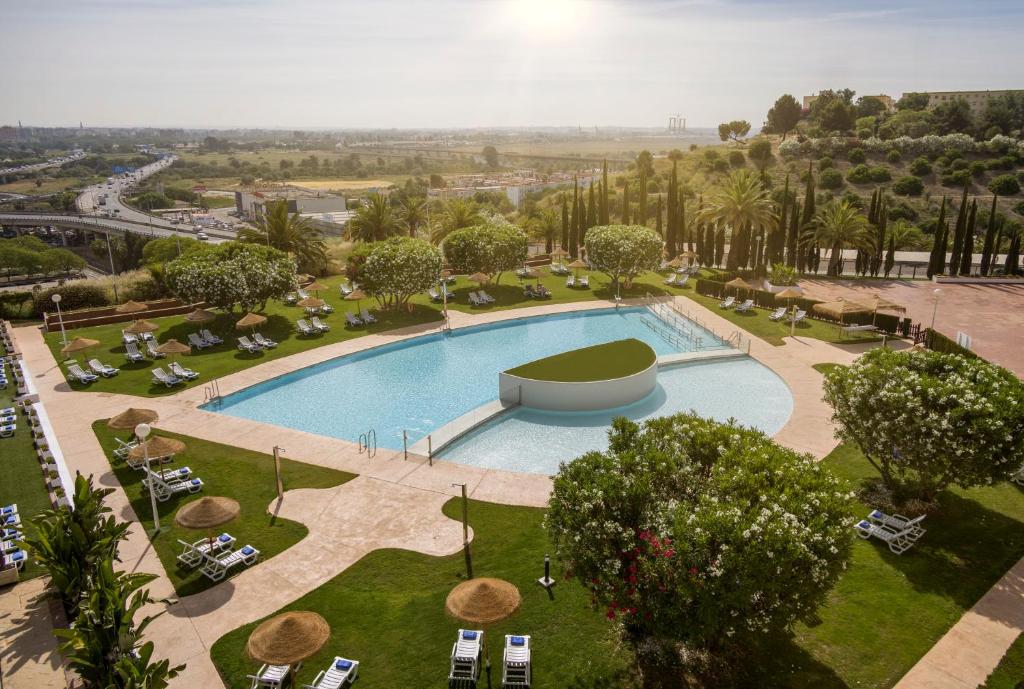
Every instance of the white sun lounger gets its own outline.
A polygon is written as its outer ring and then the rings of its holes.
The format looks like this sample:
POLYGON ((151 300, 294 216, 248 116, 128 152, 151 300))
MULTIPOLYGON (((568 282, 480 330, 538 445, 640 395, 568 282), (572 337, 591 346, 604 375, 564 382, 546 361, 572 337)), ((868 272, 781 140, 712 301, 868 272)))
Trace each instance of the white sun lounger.
POLYGON ((122 330, 122 344, 137 343, 138 339, 136 335, 132 333, 128 333, 126 330, 122 330))
POLYGON ((274 348, 278 346, 278 343, 265 337, 259 332, 255 332, 254 337, 256 344, 263 348, 268 349, 274 348))
POLYGON ((192 543, 190 543, 178 539, 178 543, 183 547, 182 553, 177 557, 177 561, 184 567, 196 567, 201 563, 207 554, 215 554, 232 548, 236 539, 228 533, 223 533, 213 540, 203 538, 192 543))
POLYGON ((162 384, 168 387, 172 387, 185 381, 174 375, 167 373, 160 367, 156 367, 151 372, 155 384, 162 384))
POLYGON ((150 340, 146 344, 148 353, 151 357, 155 359, 159 358, 163 358, 167 355, 157 350, 154 341, 150 340))
POLYGON ((927 531, 920 526, 921 522, 925 519, 926 515, 921 515, 913 519, 897 514, 889 515, 876 509, 868 515, 868 519, 874 523, 885 526, 900 532, 906 532, 909 539, 916 542, 927 531))
POLYGON ((569 275, 566 279, 565 287, 569 288, 574 288, 575 286, 575 276, 573 275, 569 275))
POLYGON ((735 313, 741 313, 746 312, 750 310, 754 307, 754 303, 752 299, 747 299, 735 308, 735 313))
POLYGON ((449 677, 450 687, 454 681, 456 686, 460 686, 460 682, 475 682, 479 679, 484 631, 480 630, 471 630, 459 629, 456 641, 453 645, 451 656, 451 663, 449 677))
POLYGON ((238 349, 252 353, 256 353, 261 351, 261 347, 249 340, 248 336, 241 336, 237 338, 238 345, 238 349))
POLYGON ((16 513, 8 515, 0 516, 0 527, 7 528, 13 528, 18 529, 21 527, 20 516, 16 513))
POLYGON ((0 425, 0 438, 5 438, 12 437, 16 430, 16 424, 8 424, 6 425, 0 425))
POLYGON ((289 674, 291 668, 287 665, 270 665, 264 664, 259 669, 255 675, 246 675, 252 682, 249 689, 281 689, 284 685, 285 681, 289 674))
POLYGON ((205 340, 213 345, 215 345, 223 343, 223 340, 219 337, 215 335, 208 329, 204 329, 200 331, 201 335, 205 340))
POLYGON ((579 286, 583 288, 589 288, 589 275, 584 275, 579 278, 579 286))
POLYGON ((152 485, 157 499, 162 502, 169 500, 174 495, 185 493, 196 493, 202 490, 203 484, 202 480, 198 478, 191 478, 187 480, 165 480, 161 474, 145 469, 146 476, 142 479, 142 485, 147 491, 152 485))
POLYGON ((798 310, 791 319, 794 324, 802 322, 806 317, 808 313, 804 310, 798 310))
POLYGON ((136 342, 130 342, 125 344, 126 352, 126 357, 129 362, 140 362, 145 360, 145 356, 139 352, 136 342))
POLYGON ((720 302, 719 307, 725 309, 731 308, 735 303, 735 297, 730 296, 720 302))
POLYGON ((79 382, 84 384, 88 384, 98 380, 99 376, 86 372, 77 364, 72 364, 68 366, 68 371, 71 376, 79 382))
POLYGON ((193 380, 199 377, 199 373, 183 366, 177 362, 172 362, 169 367, 172 374, 180 378, 187 380, 193 380))
POLYGON ((664 281, 664 285, 673 286, 675 285, 676 275, 675 273, 671 273, 664 281))
POLYGON ((321 332, 329 332, 330 328, 327 324, 323 323, 318 317, 312 317, 311 321, 313 328, 321 332))
POLYGON ((102 363, 97 359, 91 359, 88 363, 91 371, 104 377, 111 377, 115 375, 119 372, 119 369, 113 367, 102 363))
POLYGON ((769 320, 773 321, 777 321, 782 320, 785 316, 787 311, 786 307, 777 307, 769 316, 769 320))
POLYGON ((441 294, 438 293, 436 289, 430 287, 427 291, 428 296, 432 302, 442 302, 443 298, 441 294))
POLYGON ((530 687, 532 671, 531 662, 530 635, 506 635, 503 656, 502 679, 502 688, 530 687))
POLYGON ((201 570, 203 574, 213 581, 221 581, 231 569, 239 564, 250 565, 256 561, 260 552, 250 545, 246 545, 242 548, 223 555, 207 556, 201 570))
POLYGON ((1020 486, 1024 487, 1024 466, 1021 466, 1014 474, 1010 479, 1013 482, 1020 486))
POLYGON ((3 568, 14 566, 20 571, 28 560, 28 553, 23 550, 19 549, 12 552, 3 554, 2 557, 2 564, 3 568))
POLYGON ((478 292, 478 297, 488 303, 496 303, 497 300, 481 289, 478 292))
POLYGON ((345 316, 347 324, 352 327, 361 326, 362 322, 359 318, 355 316, 350 312, 346 312, 345 316))
POLYGON ((480 299, 476 292, 472 291, 468 293, 468 299, 471 305, 476 306, 480 306, 485 305, 486 302, 480 299))
POLYGON ((367 324, 375 323, 378 320, 371 314, 368 311, 364 306, 360 310, 360 316, 362 321, 367 324))
POLYGON ((208 348, 213 345, 198 333, 189 333, 187 337, 190 344, 198 349, 208 348))
POLYGON ((311 335, 318 334, 319 331, 311 326, 305 319, 300 319, 296 321, 296 327, 301 335, 311 335))
POLYGON ((311 684, 304 684, 302 689, 340 689, 345 686, 353 684, 358 677, 359 661, 351 660, 336 656, 327 670, 323 670, 319 673, 311 684))
POLYGON ((856 533, 863 539, 867 540, 874 537, 886 543, 890 550, 896 554, 901 554, 912 547, 916 541, 909 537, 914 527, 898 530, 866 520, 862 520, 855 525, 856 533))

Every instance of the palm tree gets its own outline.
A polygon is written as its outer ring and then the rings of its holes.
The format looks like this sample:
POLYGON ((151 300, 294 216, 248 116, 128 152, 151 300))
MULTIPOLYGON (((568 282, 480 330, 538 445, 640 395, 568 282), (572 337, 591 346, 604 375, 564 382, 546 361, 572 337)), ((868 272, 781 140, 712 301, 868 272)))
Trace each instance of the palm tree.
MULTIPOLYGON (((729 263, 732 268, 739 267, 737 259, 747 253, 739 245, 744 228, 754 231, 771 231, 777 225, 773 202, 758 176, 752 170, 742 169, 733 172, 711 196, 708 204, 698 212, 697 217, 704 222, 725 224, 731 226, 729 263)), ((748 234, 745 241, 749 241, 748 234)))
POLYGON ((818 245, 831 247, 828 275, 840 275, 843 261, 842 256, 843 249, 847 247, 868 250, 873 250, 875 241, 873 229, 858 208, 845 201, 831 203, 816 214, 813 228, 808 234, 818 245))
POLYGON ((309 272, 319 272, 327 263, 326 245, 322 239, 320 230, 312 226, 309 220, 296 213, 289 215, 286 201, 282 200, 268 204, 267 212, 255 221, 256 228, 245 228, 238 233, 239 241, 263 244, 290 254, 295 258, 300 271, 309 272))
POLYGON ((477 205, 471 200, 459 198, 453 198, 446 202, 442 210, 442 216, 440 225, 432 229, 431 240, 434 244, 440 244, 448 234, 458 229, 469 227, 480 223, 482 219, 477 205))
POLYGON ((399 224, 386 196, 374 193, 368 197, 369 203, 361 207, 349 221, 350 234, 353 239, 360 240, 367 242, 382 240, 397 233, 399 224))
POLYGON ((399 204, 398 215, 398 219, 401 226, 408 234, 411 237, 415 237, 418 233, 419 228, 428 220, 426 197, 420 196, 408 196, 399 204))
POLYGON ((545 252, 549 254, 553 251, 554 243, 560 232, 561 227, 560 216, 553 208, 547 208, 540 212, 538 216, 530 221, 531 227, 535 236, 545 240, 545 252))

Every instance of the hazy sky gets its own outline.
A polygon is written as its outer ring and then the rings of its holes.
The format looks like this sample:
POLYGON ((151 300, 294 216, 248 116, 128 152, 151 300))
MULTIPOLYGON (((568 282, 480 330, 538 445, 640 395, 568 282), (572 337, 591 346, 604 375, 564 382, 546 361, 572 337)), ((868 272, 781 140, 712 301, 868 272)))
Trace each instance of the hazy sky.
POLYGON ((330 127, 439 127, 517 125, 664 125, 669 113, 683 113, 691 126, 712 126, 725 119, 744 118, 759 126, 773 99, 785 91, 799 97, 826 87, 850 87, 863 94, 927 90, 1024 88, 1023 2, 1019 0, 807 1, 779 2, 728 0, 433 0, 426 2, 319 0, 0 0, 0 124, 87 125, 330 127))

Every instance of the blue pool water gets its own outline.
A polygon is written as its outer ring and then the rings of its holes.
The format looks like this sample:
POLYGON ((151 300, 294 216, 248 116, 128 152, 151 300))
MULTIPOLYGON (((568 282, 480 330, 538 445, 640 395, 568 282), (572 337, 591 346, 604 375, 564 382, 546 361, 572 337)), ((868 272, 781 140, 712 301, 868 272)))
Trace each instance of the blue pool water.
MULTIPOLYGON (((632 337, 648 342, 659 355, 681 351, 644 325, 642 320, 655 318, 645 308, 609 309, 516 320, 455 331, 450 336, 428 335, 328 361, 227 396, 215 411, 353 441, 373 427, 381 447, 401 449, 403 429, 408 432, 410 444, 465 413, 497 397, 498 372, 530 361, 581 347, 632 337)), ((717 341, 713 334, 704 332, 704 342, 717 341)))
POLYGON ((607 449, 607 433, 612 419, 617 416, 625 416, 635 421, 692 410, 703 416, 726 422, 732 417, 744 425, 754 426, 770 434, 777 432, 788 420, 792 412, 793 402, 789 389, 770 369, 747 357, 743 358, 685 364, 665 369, 658 373, 658 387, 646 398, 629 406, 594 412, 549 412, 519 407, 506 412, 455 441, 437 455, 443 459, 476 466, 554 475, 561 461, 571 459, 591 450, 607 449))

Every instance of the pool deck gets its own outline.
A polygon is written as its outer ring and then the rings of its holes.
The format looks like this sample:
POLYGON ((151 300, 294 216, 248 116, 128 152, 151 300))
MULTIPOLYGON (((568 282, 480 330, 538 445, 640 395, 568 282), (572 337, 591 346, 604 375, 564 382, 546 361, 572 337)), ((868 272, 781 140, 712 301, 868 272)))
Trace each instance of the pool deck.
MULTIPOLYGON (((94 420, 108 418, 130 406, 152 408, 160 414, 157 428, 269 454, 275 444, 286 448, 290 459, 360 474, 358 478, 334 489, 288 491, 278 514, 305 523, 310 535, 287 551, 254 566, 208 590, 176 602, 150 628, 147 636, 156 642, 159 654, 189 667, 171 686, 223 686, 209 655, 210 645, 225 632, 267 615, 316 588, 375 549, 397 547, 435 555, 456 552, 461 545, 461 528, 441 513, 441 506, 461 490, 451 484, 465 483, 471 498, 505 504, 545 506, 551 489, 550 477, 473 467, 444 461, 429 463, 425 456, 383 450, 371 459, 354 443, 198 409, 204 401, 203 385, 161 398, 71 391, 37 328, 19 328, 14 333, 62 444, 70 470, 95 475, 101 485, 115 489, 107 501, 119 518, 135 522, 120 552, 124 569, 159 574, 149 588, 156 599, 176 596, 90 426, 94 420)), ((837 346, 811 339, 789 338, 780 348, 751 337, 750 355, 777 373, 793 392, 794 410, 789 421, 774 438, 783 444, 821 459, 836 445, 828 407, 821 399, 822 376, 810 366, 814 363, 849 363, 872 345, 837 346)), ((335 357, 437 331, 437 326, 417 326, 320 347, 240 371, 217 380, 224 395, 335 357)), ((607 308, 610 302, 582 302, 473 314, 451 311, 451 327, 458 328, 539 315, 607 308)), ((706 326, 720 333, 731 333, 736 327, 714 313, 687 300, 686 307, 699 313, 706 326)))

